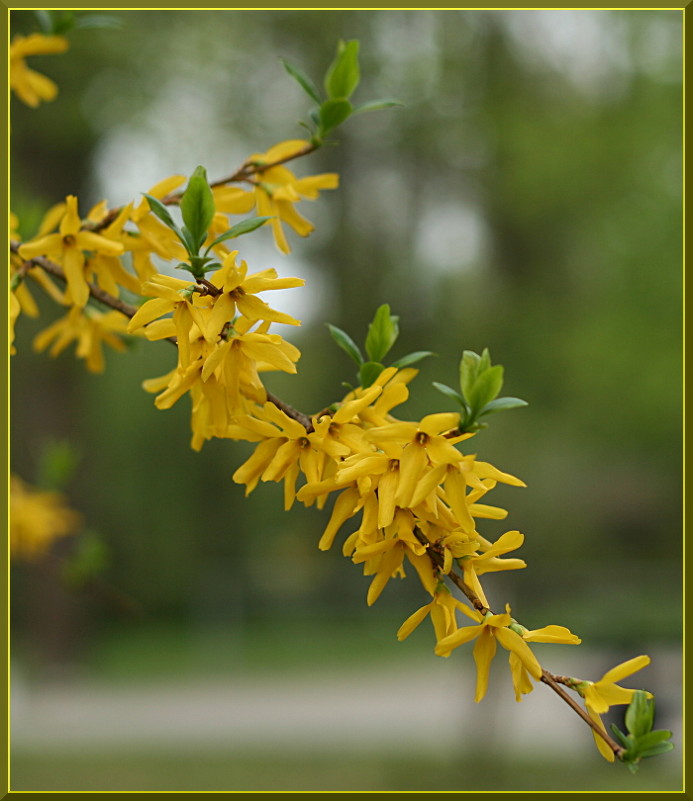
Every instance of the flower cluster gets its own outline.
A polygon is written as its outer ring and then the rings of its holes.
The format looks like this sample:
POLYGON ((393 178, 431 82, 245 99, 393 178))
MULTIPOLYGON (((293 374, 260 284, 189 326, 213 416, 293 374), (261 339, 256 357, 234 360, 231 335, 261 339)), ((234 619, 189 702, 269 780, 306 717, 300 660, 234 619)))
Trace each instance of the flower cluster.
POLYGON ((143 330, 146 337, 151 340, 175 337, 178 345, 178 359, 176 367, 164 376, 144 382, 148 391, 159 393, 155 401, 157 408, 168 409, 187 392, 193 399, 192 424, 193 434, 192 445, 197 450, 210 437, 240 438, 237 417, 246 413, 250 404, 266 402, 266 393, 258 372, 272 370, 295 373, 300 351, 278 335, 268 333, 271 322, 299 325, 299 320, 273 309, 256 295, 261 291, 301 286, 305 282, 297 278, 279 278, 275 270, 271 269, 248 275, 245 261, 238 265, 236 250, 226 256, 222 266, 201 286, 158 273, 142 285, 143 292, 153 297, 141 306, 128 325, 128 332, 143 330))
POLYGON ((532 635, 553 634, 553 642, 580 643, 579 639, 561 626, 551 626, 523 636, 512 630, 510 614, 492 615, 479 577, 487 573, 525 567, 523 559, 502 557, 521 546, 524 536, 517 531, 508 531, 492 543, 476 531, 478 518, 504 519, 507 510, 479 502, 498 482, 523 487, 523 481, 454 447, 474 435, 459 432, 459 413, 430 414, 417 422, 398 421, 390 412, 409 398, 408 385, 418 371, 391 367, 384 369, 370 387, 352 390, 332 412, 312 416, 309 431, 270 404, 238 420, 242 428, 261 438, 252 456, 234 472, 233 479, 251 492, 260 481, 284 481, 285 508, 290 508, 295 498, 307 505, 323 506, 330 493, 338 493, 319 545, 322 550, 330 549, 341 526, 358 515, 361 519, 344 541, 342 550, 371 577, 366 603, 373 605, 392 577, 404 577, 409 564, 432 600, 408 617, 397 634, 402 641, 429 614, 437 639, 436 652, 442 655, 478 636, 474 653, 478 667, 477 701, 486 693, 488 669, 497 641, 511 652, 511 672, 518 699, 533 688, 526 673, 539 680, 542 670, 526 642, 532 635), (455 570, 479 608, 471 608, 452 596, 443 579, 455 570), (478 626, 458 628, 457 611, 469 615, 478 626), (296 492, 296 485, 301 475, 305 483, 296 492))
MULTIPOLYGON (((230 252, 222 241, 213 245, 213 251, 224 262, 205 287, 157 273, 155 260, 184 260, 187 252, 173 231, 161 222, 146 200, 110 210, 104 200, 80 217, 77 196, 71 195, 47 212, 34 238, 19 244, 19 220, 12 214, 10 235, 15 245, 10 266, 13 290, 10 301, 12 327, 21 313, 36 317, 39 312, 27 284, 27 278, 40 285, 57 304, 70 308, 64 318, 39 334, 33 344, 38 351, 54 340, 51 355, 58 354, 73 340, 89 371, 102 371, 101 342, 122 351, 124 327, 110 312, 105 314, 90 308, 90 303, 124 297, 150 298, 138 312, 127 332, 144 334, 150 339, 178 336, 181 354, 175 373, 162 384, 170 393, 156 400, 159 407, 165 408, 190 389, 195 401, 197 429, 210 436, 224 436, 224 424, 204 423, 209 403, 217 406, 226 386, 231 388, 230 410, 238 408, 239 388, 259 402, 265 399, 257 371, 279 369, 294 373, 298 350, 267 330, 271 322, 299 324, 288 315, 273 311, 256 294, 265 290, 302 285, 300 279, 278 277, 276 271, 268 270, 248 276, 246 264, 236 265, 237 251, 230 252), (64 289, 53 281, 54 276, 64 283, 64 289), (202 379, 203 362, 208 365, 202 379)), ((235 178, 215 189, 217 205, 206 242, 213 243, 217 233, 228 227, 228 216, 252 210, 271 211, 276 245, 286 253, 289 249, 281 225, 282 219, 305 237, 313 228, 293 207, 302 198, 316 199, 319 189, 337 186, 337 174, 327 174, 297 179, 286 167, 270 166, 263 172, 262 165, 295 157, 307 143, 292 139, 247 159, 245 172, 259 170, 254 194, 230 185, 235 178), (268 191, 272 195, 271 208, 267 206, 268 191)), ((181 200, 174 192, 185 182, 185 176, 175 174, 157 183, 147 194, 151 197, 171 204, 181 200)), ((154 391, 160 382, 154 381, 146 385, 154 391)), ((194 436, 197 448, 201 437, 194 436)))

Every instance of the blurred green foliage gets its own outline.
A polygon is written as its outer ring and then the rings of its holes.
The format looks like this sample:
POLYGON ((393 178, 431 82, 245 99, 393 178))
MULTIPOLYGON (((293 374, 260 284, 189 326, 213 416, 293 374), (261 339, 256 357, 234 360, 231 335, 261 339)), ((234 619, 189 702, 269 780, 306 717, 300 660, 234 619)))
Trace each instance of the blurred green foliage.
MULTIPOLYGON (((48 206, 77 192, 83 213, 106 194, 113 205, 137 198, 160 178, 204 164, 211 180, 236 168, 248 154, 299 136, 307 98, 280 65, 283 57, 309 75, 323 75, 339 39, 359 39, 363 96, 398 97, 406 107, 356 118, 337 133, 339 144, 295 164, 297 174, 339 171, 342 187, 309 209, 317 231, 306 241, 294 236, 289 260, 272 249, 269 232, 259 230, 238 244, 252 271, 273 267, 308 280, 305 326, 289 336, 303 351, 298 377, 272 376, 269 389, 308 413, 338 400, 354 366, 335 347, 323 323, 332 321, 361 341, 377 307, 386 302, 399 319, 397 354, 430 349, 403 415, 455 410, 431 383, 456 384, 461 350, 489 351, 505 368, 504 392, 528 400, 528 408, 498 416, 470 444, 478 456, 526 480, 528 489, 498 487, 488 499, 511 510, 507 523, 490 522, 481 533, 492 538, 512 527, 525 533, 526 570, 489 577, 487 593, 492 606, 512 602, 514 614, 529 627, 566 624, 587 642, 626 647, 679 636, 681 530, 681 13, 672 11, 205 11, 121 11, 121 29, 74 30, 67 54, 33 58, 30 65, 57 81, 58 99, 33 111, 12 100, 12 204, 27 238, 48 206), (247 239, 262 241, 254 261, 244 250, 247 239)), ((81 458, 67 492, 108 545, 108 581, 143 604, 151 618, 198 626, 241 625, 271 617, 295 621, 307 614, 390 616, 393 630, 422 600, 420 591, 393 582, 374 609, 365 609, 366 580, 338 551, 318 553, 316 545, 328 513, 299 508, 283 513, 280 487, 262 484, 248 500, 230 476, 250 452, 247 444, 213 441, 198 454, 190 450, 187 401, 160 413, 139 382, 170 370, 174 351, 165 344, 135 343, 128 354, 110 354, 104 376, 87 375, 69 354, 54 361, 31 352, 31 337, 56 314, 46 302, 41 321, 19 320, 18 353, 12 360, 12 469, 34 481, 46 439, 69 441, 81 458)), ((64 590, 21 570, 14 581, 16 640, 47 658, 78 659, 93 635, 120 624, 117 611, 90 599, 63 599, 64 590), (30 601, 40 591, 72 621, 70 636, 48 638, 45 604, 30 601)), ((12 29, 25 34, 38 28, 31 12, 12 11, 12 29)))

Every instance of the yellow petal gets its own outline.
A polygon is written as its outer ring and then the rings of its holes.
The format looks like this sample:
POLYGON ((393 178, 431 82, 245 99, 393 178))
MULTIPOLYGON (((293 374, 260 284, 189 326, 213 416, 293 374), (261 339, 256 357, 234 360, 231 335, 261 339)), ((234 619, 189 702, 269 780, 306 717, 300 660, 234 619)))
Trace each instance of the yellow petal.
POLYGON ((402 641, 408 637, 412 632, 425 618, 431 611, 432 607, 432 603, 429 603, 415 611, 413 614, 408 617, 400 627, 397 633, 397 640, 402 641))
POLYGON ((542 674, 542 669, 538 661, 527 644, 517 633, 508 628, 496 628, 494 633, 497 639, 505 649, 515 652, 530 674, 537 680, 541 678, 542 674))
POLYGON ((336 501, 329 521, 319 542, 318 546, 320 550, 328 550, 331 546, 338 531, 342 524, 356 512, 359 504, 359 496, 358 491, 353 488, 349 488, 340 494, 336 501))
POLYGON ((400 462, 399 479, 395 502, 402 508, 409 507, 417 485, 424 471, 428 461, 425 449, 418 444, 412 443, 404 448, 400 462))
POLYGON ((496 652, 496 640, 492 633, 484 626, 473 650, 473 654, 477 669, 477 678, 475 700, 477 702, 481 701, 486 694, 491 663, 496 652))
POLYGON ((523 633, 523 640, 530 642, 547 642, 569 644, 581 644, 581 639, 572 633, 565 627, 557 625, 550 625, 536 630, 529 630, 523 633))
MULTIPOLYGON (((608 762, 615 762, 615 756, 613 750, 608 745, 603 738, 593 731, 592 733, 597 747, 600 753, 608 762)), ((588 713, 591 718, 604 733, 607 733, 603 723, 598 715, 588 708, 588 713)))
POLYGON ((460 628, 453 634, 445 638, 438 642, 435 648, 435 653, 440 656, 448 657, 452 650, 463 644, 472 640, 480 635, 483 629, 481 624, 476 626, 469 626, 460 628))
POLYGON ((646 655, 642 655, 631 659, 613 668, 606 672, 600 681, 607 683, 616 682, 642 669, 650 663, 650 657, 646 655))
POLYGON ((431 436, 438 435, 445 431, 457 428, 459 421, 460 413, 437 413, 424 416, 418 426, 420 430, 431 436))

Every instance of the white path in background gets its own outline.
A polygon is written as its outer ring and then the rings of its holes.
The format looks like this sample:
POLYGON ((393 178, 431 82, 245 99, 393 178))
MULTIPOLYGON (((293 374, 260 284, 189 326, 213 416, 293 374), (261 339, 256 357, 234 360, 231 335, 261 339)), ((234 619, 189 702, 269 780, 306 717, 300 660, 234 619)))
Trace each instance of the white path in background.
MULTIPOLYGON (((499 748, 520 753, 538 748, 555 752, 594 748, 579 719, 542 684, 520 704, 514 702, 505 652, 498 650, 488 696, 479 705, 473 702, 474 671, 463 659, 433 660, 384 671, 382 666, 345 673, 317 671, 313 677, 302 674, 239 676, 160 683, 116 685, 87 680, 29 685, 14 671, 11 733, 14 750, 96 750, 137 747, 184 748, 309 749, 434 752, 447 742, 458 753, 472 731, 476 746, 499 748)), ((681 743, 680 695, 681 679, 679 654, 650 652, 654 659, 642 683, 659 689, 659 704, 666 717, 658 716, 656 728, 671 727, 681 743)), ((592 654, 586 657, 563 653, 560 660, 551 659, 551 668, 597 678, 622 657, 592 654)))

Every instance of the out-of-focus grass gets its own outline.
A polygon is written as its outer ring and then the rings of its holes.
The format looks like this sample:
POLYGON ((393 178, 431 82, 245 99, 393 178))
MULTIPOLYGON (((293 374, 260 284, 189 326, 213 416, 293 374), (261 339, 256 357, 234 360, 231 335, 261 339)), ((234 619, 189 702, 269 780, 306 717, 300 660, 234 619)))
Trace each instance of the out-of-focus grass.
MULTIPOLYGON (((404 659, 433 659, 433 631, 414 632, 417 636, 408 644, 399 643, 395 637, 400 618, 374 618, 369 622, 359 618, 328 621, 321 619, 262 620, 242 626, 193 627, 175 623, 140 624, 128 625, 101 632, 80 655, 79 666, 103 680, 128 683, 132 681, 173 679, 191 675, 227 675, 231 672, 242 673, 274 672, 280 664, 282 671, 300 671, 311 665, 319 664, 323 667, 343 667, 376 662, 382 665, 404 659)), ((13 652, 18 664, 37 679, 47 678, 45 666, 33 663, 19 643, 13 652)))
POLYGON ((11 785, 12 790, 94 790, 156 790, 211 791, 242 790, 385 791, 538 790, 561 791, 681 791, 680 761, 673 755, 667 755, 643 764, 634 776, 622 765, 609 765, 596 755, 587 772, 582 759, 578 765, 550 760, 510 761, 491 755, 460 755, 460 759, 440 761, 411 754, 373 758, 342 753, 319 755, 275 753, 173 752, 140 749, 136 752, 116 752, 87 754, 71 752, 43 754, 15 753, 12 764, 11 785))

